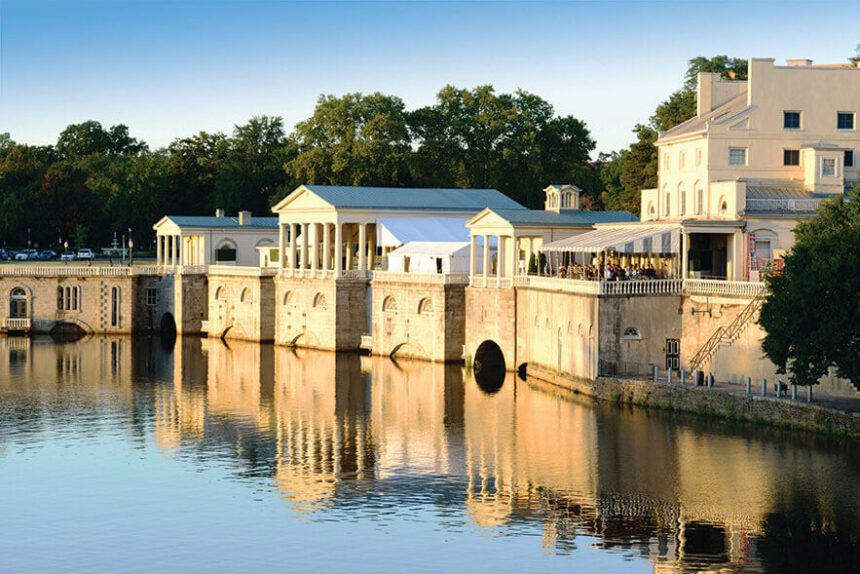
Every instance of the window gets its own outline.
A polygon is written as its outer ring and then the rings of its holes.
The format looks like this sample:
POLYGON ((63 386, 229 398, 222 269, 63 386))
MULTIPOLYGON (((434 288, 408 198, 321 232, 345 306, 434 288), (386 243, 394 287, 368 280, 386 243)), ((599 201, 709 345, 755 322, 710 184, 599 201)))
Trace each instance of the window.
MULTIPOLYGON (((146 306, 151 307, 155 307, 158 303, 158 289, 154 287, 147 287, 145 291, 145 302, 146 306)), ((217 293, 216 296, 217 299, 217 293)))
POLYGON ((80 287, 62 287, 58 287, 57 295, 57 306, 58 310, 63 310, 67 311, 80 309, 80 287))
POLYGON ((236 249, 229 247, 223 247, 216 250, 216 262, 236 262, 236 249))
POLYGON ((686 153, 682 152, 679 155, 679 168, 683 169, 685 166, 685 154, 686 153))
POLYGON ((854 167, 854 150, 846 150, 844 153, 844 167, 854 167))
POLYGON ((670 166, 670 156, 667 152, 664 156, 664 168, 667 172, 668 171, 670 166))
POLYGON ((783 161, 784 161, 784 166, 800 166, 800 150, 794 149, 785 149, 783 161))
POLYGON ((686 192, 687 191, 684 190, 680 191, 680 215, 685 215, 686 213, 686 192))
POLYGON ((697 167, 701 165, 702 157, 702 150, 698 147, 695 152, 695 164, 697 167))
POLYGON ((327 307, 327 303, 325 295, 321 293, 317 293, 314 298, 313 303, 313 308, 326 309, 327 307))
POLYGON ((747 162, 746 153, 747 152, 746 148, 729 148, 729 165, 740 166, 745 166, 747 162))
POLYGON ((669 216, 670 214, 670 208, 671 196, 669 192, 666 192, 665 197, 665 216, 669 216))
POLYGON ((697 214, 702 216, 705 212, 704 197, 704 190, 700 186, 697 190, 697 214))
POLYGON ((383 304, 382 310, 385 312, 396 312, 398 308, 396 298, 389 296, 384 299, 383 304))
POLYGON ((423 298, 419 303, 418 309, 418 313, 423 315, 432 314, 434 310, 432 300, 428 298, 423 298))
POLYGON ((119 326, 120 298, 120 289, 117 287, 112 287, 111 292, 111 326, 115 327, 119 326))
POLYGON ((854 130, 854 124, 855 114, 852 112, 837 112, 837 129, 842 130, 854 130))
POLYGON ((798 111, 784 111, 784 129, 800 129, 801 125, 801 113, 798 111))
POLYGON ((821 173, 822 177, 834 177, 836 174, 835 162, 836 163, 835 159, 831 158, 823 158, 821 166, 821 173))
POLYGON ((58 310, 65 310, 65 297, 64 295, 65 291, 63 287, 58 287, 58 295, 57 306, 58 310))
POLYGON ((641 340, 641 335, 639 331, 636 327, 629 327, 625 329, 625 330, 622 336, 622 340, 641 340))
POLYGON ((295 307, 295 297, 292 291, 287 291, 285 295, 284 294, 283 304, 286 306, 291 307, 295 307))
POLYGON ((719 204, 719 211, 721 215, 726 215, 728 210, 728 206, 727 201, 723 198, 721 198, 719 204))
POLYGON ((79 310, 79 298, 80 288, 75 286, 72 290, 72 304, 71 308, 74 310, 79 310))
POLYGON ((28 298, 25 290, 21 287, 12 288, 10 295, 10 310, 9 314, 10 318, 27 318, 27 308, 28 298))

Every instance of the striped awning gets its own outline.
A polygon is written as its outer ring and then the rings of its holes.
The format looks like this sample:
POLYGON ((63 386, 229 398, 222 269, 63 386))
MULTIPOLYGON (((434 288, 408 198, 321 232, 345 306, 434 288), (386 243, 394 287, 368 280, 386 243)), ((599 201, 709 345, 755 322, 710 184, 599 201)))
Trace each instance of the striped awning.
POLYGON ((595 230, 546 244, 541 249, 545 252, 564 252, 597 253, 604 251, 613 251, 621 253, 660 254, 677 254, 680 250, 680 228, 674 228, 647 226, 625 226, 619 227, 599 228, 595 230))

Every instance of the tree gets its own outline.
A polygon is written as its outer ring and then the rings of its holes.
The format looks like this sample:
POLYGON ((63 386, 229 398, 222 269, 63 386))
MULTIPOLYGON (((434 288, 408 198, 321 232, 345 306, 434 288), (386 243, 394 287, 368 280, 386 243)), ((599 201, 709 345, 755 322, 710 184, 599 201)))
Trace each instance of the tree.
POLYGON ((130 136, 127 126, 121 124, 113 126, 106 131, 98 121, 91 120, 78 124, 71 124, 60 133, 55 150, 62 158, 69 159, 78 158, 94 154, 111 155, 134 155, 144 150, 146 145, 130 136))
POLYGON ((798 225, 795 230, 796 243, 786 256, 784 270, 767 278, 769 293, 763 304, 759 321, 766 332, 762 345, 766 355, 777 366, 780 373, 790 373, 790 382, 802 385, 814 384, 834 366, 838 375, 847 379, 860 389, 860 276, 856 271, 860 266, 860 185, 852 191, 849 202, 840 196, 824 203, 816 216, 798 225))
POLYGON ((298 125, 290 138, 294 156, 286 162, 284 168, 289 179, 294 182, 336 185, 357 185, 402 186, 408 183, 406 159, 411 149, 404 102, 399 98, 378 93, 367 95, 352 93, 341 97, 321 96, 312 116, 298 125))

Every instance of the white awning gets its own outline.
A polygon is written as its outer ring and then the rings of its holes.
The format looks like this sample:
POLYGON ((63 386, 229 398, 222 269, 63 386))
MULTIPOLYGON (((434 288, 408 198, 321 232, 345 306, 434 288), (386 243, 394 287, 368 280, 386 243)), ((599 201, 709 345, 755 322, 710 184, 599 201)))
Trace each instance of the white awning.
POLYGON ((405 244, 389 253, 389 257, 394 256, 406 256, 413 257, 417 256, 440 257, 446 257, 454 255, 461 251, 468 255, 469 242, 428 242, 414 241, 405 244))
POLYGON ((622 227, 601 228, 561 240, 546 244, 541 249, 545 252, 565 252, 598 253, 604 251, 612 251, 623 253, 677 254, 680 250, 680 228, 674 228, 647 226, 624 226, 622 227))
POLYGON ((470 242, 469 230, 464 226, 469 218, 437 217, 405 217, 403 218, 382 218, 377 220, 378 238, 377 236, 378 245, 386 247, 396 247, 411 242, 470 242))

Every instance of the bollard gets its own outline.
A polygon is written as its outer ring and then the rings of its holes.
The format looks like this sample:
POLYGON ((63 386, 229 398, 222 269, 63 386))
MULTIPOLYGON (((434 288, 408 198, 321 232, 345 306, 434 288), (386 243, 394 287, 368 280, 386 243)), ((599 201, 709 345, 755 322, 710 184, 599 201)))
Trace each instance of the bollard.
POLYGON ((708 388, 712 388, 713 386, 714 378, 712 373, 709 373, 708 375, 707 384, 708 388))
POLYGON ((752 381, 751 377, 747 377, 746 386, 746 395, 750 397, 752 390, 752 381))
POLYGON ((686 373, 684 369, 682 368, 680 372, 680 381, 681 385, 685 385, 686 383, 686 373))
POLYGON ((672 375, 673 369, 671 368, 670 367, 667 371, 667 382, 668 384, 672 384, 672 375))
POLYGON ((764 398, 767 394, 767 381, 764 377, 762 380, 761 395, 764 398))
POLYGON ((781 381, 777 380, 776 389, 776 396, 777 398, 781 398, 781 381))
POLYGON ((812 385, 808 385, 807 388, 807 401, 808 403, 812 403, 812 398, 813 394, 812 389, 812 385))
POLYGON ((792 400, 795 401, 797 400, 797 386, 796 384, 792 384, 791 397, 792 400))
POLYGON ((657 365, 654 365, 653 379, 655 383, 656 381, 657 383, 659 376, 659 369, 657 365))

